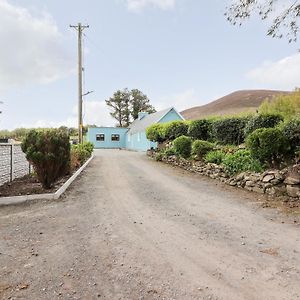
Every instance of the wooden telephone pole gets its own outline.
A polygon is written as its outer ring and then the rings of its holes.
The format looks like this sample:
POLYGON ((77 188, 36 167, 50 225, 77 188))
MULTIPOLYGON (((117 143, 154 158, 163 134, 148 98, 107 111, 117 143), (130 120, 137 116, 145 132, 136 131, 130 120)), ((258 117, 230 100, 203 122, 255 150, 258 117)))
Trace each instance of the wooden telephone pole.
POLYGON ((79 143, 83 143, 83 127, 82 106, 82 99, 83 95, 82 80, 82 74, 83 70, 82 63, 82 34, 84 29, 89 28, 89 25, 83 25, 79 22, 78 25, 70 25, 71 28, 75 28, 78 32, 78 129, 79 143))

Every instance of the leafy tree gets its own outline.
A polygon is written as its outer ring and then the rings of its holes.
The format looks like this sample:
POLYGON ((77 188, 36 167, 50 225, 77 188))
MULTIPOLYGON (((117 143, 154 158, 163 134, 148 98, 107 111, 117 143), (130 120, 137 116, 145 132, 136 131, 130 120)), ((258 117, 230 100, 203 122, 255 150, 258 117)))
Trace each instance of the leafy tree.
POLYGON ((228 21, 235 25, 241 25, 244 20, 250 18, 254 13, 258 14, 261 19, 265 20, 273 17, 272 22, 267 31, 267 35, 276 38, 281 38, 284 36, 288 37, 289 42, 296 41, 299 29, 298 21, 300 14, 300 4, 298 0, 293 1, 281 0, 233 0, 233 2, 227 9, 225 15, 228 21))
POLYGON ((114 93, 112 97, 111 97, 107 100, 105 100, 106 103, 111 109, 110 115, 115 119, 117 120, 119 128, 120 127, 125 127, 129 125, 130 123, 130 112, 129 108, 130 94, 127 88, 123 90, 119 90, 114 93))
POLYGON ((145 112, 152 113, 156 112, 155 108, 150 104, 150 101, 148 97, 138 89, 132 89, 131 92, 130 109, 131 109, 130 113, 133 120, 137 119, 138 117, 139 112, 145 112))
POLYGON ((143 111, 144 112, 152 113, 155 112, 155 108, 151 105, 150 106, 150 101, 147 96, 137 89, 134 89, 130 91, 126 88, 125 89, 116 91, 113 96, 106 100, 106 104, 109 106, 112 111, 110 112, 111 116, 117 120, 119 127, 128 127, 132 120, 138 119, 138 113, 143 111))

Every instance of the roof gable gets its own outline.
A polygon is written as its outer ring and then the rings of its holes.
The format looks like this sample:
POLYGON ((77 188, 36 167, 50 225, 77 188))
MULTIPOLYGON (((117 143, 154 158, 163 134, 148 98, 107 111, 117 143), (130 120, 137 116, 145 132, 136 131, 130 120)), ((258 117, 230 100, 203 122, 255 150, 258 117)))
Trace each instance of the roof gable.
POLYGON ((183 121, 185 119, 177 112, 175 108, 172 107, 170 108, 147 115, 140 120, 136 119, 130 126, 129 133, 132 134, 139 132, 145 131, 147 127, 151 126, 153 124, 160 122, 169 112, 173 110, 183 121))

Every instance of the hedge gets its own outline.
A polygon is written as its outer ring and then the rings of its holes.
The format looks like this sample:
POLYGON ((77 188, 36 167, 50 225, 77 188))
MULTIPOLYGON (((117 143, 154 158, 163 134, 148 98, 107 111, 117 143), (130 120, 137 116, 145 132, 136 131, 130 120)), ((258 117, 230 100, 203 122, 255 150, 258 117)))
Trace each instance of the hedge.
POLYGON ((236 117, 232 118, 228 118, 217 120, 212 123, 212 129, 214 140, 223 145, 229 144, 234 145, 238 145, 244 142, 244 129, 249 120, 249 117, 241 117, 239 118, 236 117))
POLYGON ((151 141, 160 143, 164 141, 165 140, 164 131, 164 124, 157 123, 150 126, 146 129, 146 137, 151 141))
POLYGON ((291 148, 290 148, 292 155, 295 155, 295 152, 299 150, 300 144, 300 117, 292 119, 291 120, 283 124, 282 129, 284 135, 287 139, 291 148))
POLYGON ((210 140, 211 138, 211 131, 212 121, 204 119, 199 120, 191 121, 188 127, 188 136, 189 136, 194 139, 203 140, 210 140))
POLYGON ((251 118, 247 124, 244 131, 245 132, 245 136, 247 136, 255 130, 261 128, 272 128, 276 126, 281 122, 283 121, 283 117, 281 115, 277 114, 260 114, 251 118))
POLYGON ((174 122, 165 123, 163 126, 163 130, 164 136, 166 140, 173 140, 181 136, 186 136, 188 132, 188 125, 186 122, 182 121, 172 121, 174 122))

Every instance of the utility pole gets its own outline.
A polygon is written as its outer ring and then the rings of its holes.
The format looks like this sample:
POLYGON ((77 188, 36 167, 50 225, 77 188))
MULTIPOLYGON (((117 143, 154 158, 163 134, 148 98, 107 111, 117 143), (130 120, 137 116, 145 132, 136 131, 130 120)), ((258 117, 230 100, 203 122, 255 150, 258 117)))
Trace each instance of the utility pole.
POLYGON ((78 121, 79 143, 81 144, 83 141, 83 127, 82 106, 82 99, 83 95, 82 80, 82 74, 83 70, 82 63, 82 34, 84 29, 89 28, 89 25, 83 25, 79 22, 78 25, 70 25, 71 28, 75 28, 78 32, 78 121))

